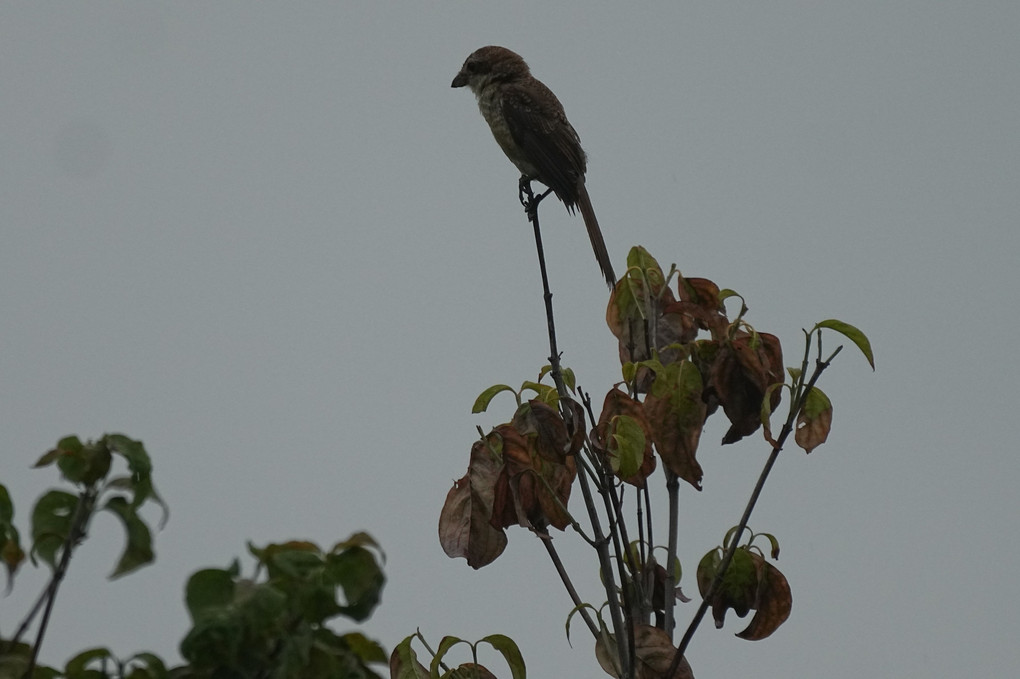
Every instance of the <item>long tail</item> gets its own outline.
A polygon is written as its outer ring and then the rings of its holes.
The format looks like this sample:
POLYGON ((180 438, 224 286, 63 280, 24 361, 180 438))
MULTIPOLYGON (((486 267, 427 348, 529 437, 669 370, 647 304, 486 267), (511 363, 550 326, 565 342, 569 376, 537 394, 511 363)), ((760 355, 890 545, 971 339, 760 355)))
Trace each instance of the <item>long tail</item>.
POLYGON ((583 218, 594 253, 601 270, 610 288, 615 287, 616 279, 605 243, 588 194, 586 190, 583 175, 578 183, 577 200, 577 206, 583 218))

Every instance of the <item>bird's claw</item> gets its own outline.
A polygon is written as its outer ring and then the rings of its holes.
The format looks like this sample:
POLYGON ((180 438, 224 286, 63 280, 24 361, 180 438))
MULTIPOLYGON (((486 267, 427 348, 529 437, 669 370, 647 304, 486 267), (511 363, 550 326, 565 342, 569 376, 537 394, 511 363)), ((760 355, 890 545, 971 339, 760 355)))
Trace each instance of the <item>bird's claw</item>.
POLYGON ((519 181, 519 199, 529 216, 536 212, 538 206, 541 201, 553 191, 550 187, 543 192, 535 197, 531 187, 531 179, 525 175, 522 175, 519 181))

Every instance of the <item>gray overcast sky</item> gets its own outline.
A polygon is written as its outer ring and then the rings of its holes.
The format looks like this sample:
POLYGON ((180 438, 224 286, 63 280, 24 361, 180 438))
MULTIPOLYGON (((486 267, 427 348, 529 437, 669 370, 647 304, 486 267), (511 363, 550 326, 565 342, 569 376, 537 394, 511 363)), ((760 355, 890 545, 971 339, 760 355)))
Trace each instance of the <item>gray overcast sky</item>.
MULTIPOLYGON (((419 626, 431 638, 506 633, 519 642, 534 676, 599 676, 581 626, 567 646, 562 627, 570 605, 535 538, 515 533, 505 556, 480 573, 444 556, 435 537, 438 512, 452 479, 462 475, 475 431, 507 417, 469 415, 474 397, 489 384, 533 378, 548 352, 533 243, 516 198, 516 171, 497 149, 469 93, 448 86, 467 54, 486 43, 511 46, 559 96, 589 153, 589 190, 619 272, 629 246, 643 244, 661 261, 744 293, 754 325, 783 338, 789 364, 799 355, 800 329, 832 316, 862 327, 876 348, 878 371, 847 349, 821 383, 836 404, 830 442, 808 457, 793 448, 781 458, 751 526, 778 534, 794 596, 793 617, 770 639, 752 644, 732 637, 745 620, 699 630, 688 656, 698 678, 758 670, 769 676, 1004 676, 1019 667, 1015 529, 1018 515, 1016 303, 1020 202, 1020 3, 1006 2, 478 3, 4 3, 0 8, 0 412, 4 413, 0 478, 12 490, 26 537, 31 503, 55 478, 27 467, 62 435, 121 431, 146 442, 173 517, 156 542, 158 563, 121 581, 107 582, 123 537, 111 517, 99 517, 61 592, 43 657, 51 663, 94 644, 124 655, 148 648, 172 659, 187 625, 181 590, 187 574, 244 553, 244 543, 306 537, 327 545, 359 528, 373 532, 388 553, 386 598, 366 630, 389 647, 419 626)), ((606 293, 578 218, 549 203, 543 221, 564 357, 596 399, 618 378, 615 344, 603 321, 606 293)), ((695 563, 736 521, 767 451, 760 438, 720 449, 724 422, 711 420, 699 454, 706 471, 704 492, 682 495, 684 587, 693 595, 695 563)), ((44 581, 26 570, 0 605, 0 629, 9 635, 44 581)), ((557 536, 586 599, 600 602, 593 562, 572 535, 557 536)))

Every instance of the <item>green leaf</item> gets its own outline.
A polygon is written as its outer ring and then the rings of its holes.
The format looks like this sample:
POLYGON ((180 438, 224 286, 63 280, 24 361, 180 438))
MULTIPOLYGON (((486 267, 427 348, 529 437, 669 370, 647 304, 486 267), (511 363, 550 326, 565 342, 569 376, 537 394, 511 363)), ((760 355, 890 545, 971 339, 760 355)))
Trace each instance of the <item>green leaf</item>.
POLYGON ((54 569, 56 565, 55 560, 56 554, 69 535, 76 507, 79 500, 77 496, 63 491, 51 490, 40 497, 33 509, 32 520, 32 535, 33 543, 31 551, 34 560, 35 554, 54 569))
POLYGON ((777 538, 773 535, 769 533, 761 533, 757 535, 766 537, 769 540, 771 549, 770 555, 772 559, 778 559, 780 552, 780 547, 777 538))
POLYGON ((432 660, 430 667, 430 676, 435 677, 439 677, 439 671, 442 661, 446 654, 453 646, 461 643, 468 644, 468 642, 457 637, 448 635, 443 637, 432 660))
POLYGON ((37 468, 49 465, 59 459, 62 454, 75 454, 81 451, 83 445, 77 436, 69 436, 58 441, 57 446, 40 457, 34 465, 37 468))
POLYGON ((252 549, 262 564, 266 566, 272 585, 287 596, 291 603, 292 611, 299 615, 309 624, 318 624, 344 611, 337 602, 337 585, 330 574, 326 558, 316 544, 304 541, 291 541, 286 543, 272 544, 263 549, 252 549))
MULTIPOLYGON (((740 525, 735 525, 728 530, 724 536, 724 539, 722 543, 722 548, 725 549, 729 547, 732 540, 736 539, 739 540, 740 536, 735 535, 740 525)), ((747 531, 753 536, 753 531, 749 527, 745 527, 746 532, 747 531)))
POLYGON ((12 643, 6 640, 0 640, 0 646, 3 650, 0 654, 0 679, 21 679, 25 676, 32 653, 32 647, 22 642, 12 643))
POLYGON ((411 645, 416 635, 411 635, 402 640, 394 649, 389 658, 390 679, 429 679, 430 675, 429 671, 418 661, 417 656, 411 645))
POLYGON ((197 571, 188 580, 185 590, 185 602, 193 623, 232 603, 235 596, 235 586, 234 575, 228 570, 210 568, 197 571))
POLYGON ((842 334, 855 343, 865 356, 873 370, 875 369, 874 357, 870 343, 864 333, 854 326, 835 319, 830 319, 818 323, 813 330, 821 328, 827 328, 833 330, 842 334))
POLYGON ((56 462, 67 480, 89 486, 93 486, 106 477, 109 472, 112 462, 111 450, 101 441, 96 443, 90 443, 84 446, 81 451, 73 454, 63 454, 56 462))
MULTIPOLYGON (((196 621, 180 644, 180 651, 182 656, 197 668, 206 668, 215 669, 240 665, 241 658, 252 654, 245 641, 243 625, 238 619, 222 609, 214 609, 196 621)), ((198 676, 217 676, 213 673, 199 673, 198 676)), ((224 673, 224 676, 235 677, 244 675, 224 673)))
POLYGON ((92 661, 99 659, 109 659, 116 662, 116 658, 108 648, 98 647, 83 651, 72 658, 68 661, 65 667, 65 674, 69 677, 82 675, 92 661))
POLYGON ((772 407, 771 405, 773 392, 777 389, 782 388, 790 388, 783 383, 774 383, 767 388, 763 396, 760 413, 760 420, 762 424, 765 438, 771 445, 777 445, 777 442, 772 438, 771 423, 772 407))
POLYGON ((103 442, 84 445, 75 435, 58 440, 57 446, 43 455, 35 464, 36 469, 56 462, 63 477, 72 483, 92 486, 109 472, 111 460, 109 450, 103 442))
POLYGON ((656 357, 633 364, 635 375, 638 367, 643 367, 649 370, 654 374, 655 378, 652 384, 652 391, 656 396, 663 397, 669 392, 669 388, 663 383, 669 380, 670 370, 656 357))
POLYGON ((736 550, 723 578, 720 588, 719 594, 726 598, 738 616, 743 618, 753 605, 753 595, 756 590, 757 572, 753 559, 745 547, 741 547, 736 550))
POLYGON ((14 516, 14 507, 7 488, 2 484, 0 484, 0 524, 11 523, 14 516))
POLYGON ((561 374, 565 385, 570 392, 574 392, 576 388, 576 379, 574 371, 568 367, 563 367, 561 370, 561 374))
POLYGON ((249 630, 259 635, 267 634, 276 635, 280 633, 282 618, 286 614, 288 606, 288 596, 270 583, 255 584, 247 580, 241 580, 237 585, 235 598, 241 618, 249 630))
MULTIPOLYGON (((651 312, 665 285, 667 279, 657 261, 642 246, 634 246, 629 252, 627 258, 627 271, 621 282, 622 284, 616 287, 612 298, 615 308, 606 316, 612 328, 618 322, 629 322, 629 320, 646 319, 651 312)), ((614 333, 622 328, 616 328, 614 333)))
POLYGON ((54 463, 60 455, 60 449, 52 449, 44 454, 37 460, 33 466, 33 468, 41 468, 54 463))
POLYGON ((664 366, 658 361, 645 362, 656 373, 649 396, 645 402, 645 409, 649 419, 654 443, 664 466, 700 491, 703 471, 696 459, 696 454, 707 413, 707 407, 703 398, 704 385, 701 373, 694 361, 684 360, 664 366))
POLYGON ((490 387, 483 391, 477 398, 472 407, 472 414, 480 413, 486 411, 492 399, 501 392, 505 391, 509 391, 516 394, 515 390, 510 386, 503 384, 498 384, 490 387))
MULTIPOLYGON (((574 392, 576 388, 576 376, 571 368, 561 366, 561 376, 565 385, 570 392, 574 392)), ((552 369, 551 365, 547 364, 540 369, 538 380, 541 381, 545 375, 550 374, 552 369)))
POLYGON ((331 552, 338 553, 350 547, 371 547, 379 554, 379 558, 382 563, 386 562, 385 554, 381 547, 371 535, 364 531, 359 531, 354 533, 345 540, 337 542, 333 547, 331 552))
POLYGON ((132 672, 128 675, 129 679, 135 678, 139 666, 144 669, 144 674, 138 675, 139 679, 143 676, 152 679, 166 679, 169 675, 164 661, 158 656, 152 653, 146 652, 140 652, 128 659, 128 663, 134 665, 132 672))
POLYGON ((32 679, 57 679, 62 676, 60 671, 51 667, 37 664, 33 672, 32 679))
POLYGON ((371 552, 361 547, 351 547, 338 554, 327 555, 328 572, 333 582, 339 584, 343 590, 347 605, 342 607, 343 612, 357 622, 368 618, 381 599, 381 592, 386 578, 371 552))
POLYGON ((299 548, 286 548, 271 551, 267 556, 266 563, 271 577, 281 577, 298 580, 307 578, 314 573, 322 571, 325 565, 325 561, 322 554, 318 550, 310 551, 299 548))
POLYGON ((88 463, 82 452, 72 453, 61 452, 57 459, 57 466, 65 479, 76 484, 83 483, 87 472, 88 463))
POLYGON ((825 411, 832 409, 832 405, 830 400, 824 392, 818 387, 812 387, 805 397, 802 412, 805 417, 812 420, 816 418, 825 411))
POLYGON ((635 246, 628 252, 627 261, 628 268, 636 267, 642 270, 657 270, 659 275, 660 281, 663 276, 661 268, 656 259, 642 246, 635 246))
POLYGON ((107 434, 102 438, 114 451, 124 457, 132 474, 140 476, 151 476, 152 468, 151 460, 141 441, 134 440, 122 434, 107 434))
POLYGON ((550 405, 555 406, 559 398, 558 392, 554 386, 544 384, 532 381, 526 381, 522 383, 521 393, 529 389, 535 392, 538 399, 550 405))
POLYGON ((510 637, 499 634, 493 634, 482 638, 481 641, 487 642, 502 654, 511 670, 513 679, 525 679, 526 675, 524 660, 517 645, 510 637))
POLYGON ((0 523, 0 559, 3 563, 6 571, 6 582, 5 594, 9 593, 13 585, 14 577, 25 558, 25 554, 20 545, 19 533, 13 524, 5 523, 0 523))
POLYGON ((724 587, 736 587, 742 589, 756 580, 757 574, 754 563, 749 551, 746 547, 741 547, 736 550, 725 575, 723 583, 724 587))
POLYGON ((58 441, 57 448, 59 450, 70 453, 79 452, 85 447, 77 436, 72 435, 72 436, 65 437, 58 441))
POLYGON ((376 662, 383 663, 387 661, 387 655, 380 644, 359 632, 351 632, 341 635, 340 637, 352 651, 365 663, 372 662, 376 662))
POLYGON ((592 610, 598 618, 600 612, 590 604, 582 602, 574 606, 569 613, 566 619, 565 626, 565 635, 569 646, 570 642, 570 622, 575 613, 579 613, 582 608, 587 608, 592 610))
MULTIPOLYGON (((731 289, 724 289, 720 291, 719 298, 720 304, 723 304, 725 300, 731 297, 735 297, 739 299, 741 303, 741 306, 737 316, 733 321, 730 327, 733 329, 749 310, 745 299, 738 293, 731 289)), ((756 334, 754 330, 748 326, 753 334, 756 334)))
MULTIPOLYGON (((169 517, 169 507, 156 491, 152 482, 152 466, 151 459, 141 441, 134 440, 121 434, 107 434, 102 439, 114 452, 120 455, 126 460, 130 474, 130 488, 133 493, 132 507, 138 508, 147 500, 152 499, 161 508, 163 513, 160 523, 160 529, 165 525, 169 517)), ((123 484, 122 478, 117 478, 118 484, 123 484)))
POLYGON ((128 573, 152 562, 155 558, 152 548, 151 534, 148 527, 137 514, 135 507, 129 504, 125 498, 117 496, 109 499, 103 508, 111 512, 120 518, 124 524, 127 535, 127 541, 124 550, 116 567, 109 577, 112 579, 128 573))
POLYGON ((26 556, 20 545, 20 538, 18 530, 13 523, 14 507, 7 489, 4 485, 0 483, 0 560, 4 565, 7 577, 6 593, 9 593, 13 583, 14 576, 26 556))
POLYGON ((733 290, 728 288, 726 288, 719 291, 719 301, 722 302, 731 297, 739 297, 743 303, 743 299, 740 294, 733 290))
POLYGON ((613 418, 615 426, 612 438, 616 443, 615 457, 610 459, 615 473, 616 471, 623 480, 634 476, 640 469, 643 462, 646 445, 644 432, 640 424, 632 417, 625 415, 620 415, 613 418))

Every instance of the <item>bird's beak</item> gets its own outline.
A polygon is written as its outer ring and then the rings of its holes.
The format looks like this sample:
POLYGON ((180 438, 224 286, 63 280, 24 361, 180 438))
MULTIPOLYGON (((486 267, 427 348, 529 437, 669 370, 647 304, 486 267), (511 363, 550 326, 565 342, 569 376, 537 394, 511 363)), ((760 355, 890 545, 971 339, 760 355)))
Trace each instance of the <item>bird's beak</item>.
POLYGON ((456 88, 466 86, 468 83, 467 75, 464 71, 460 71, 453 80, 451 84, 451 88, 456 88))

